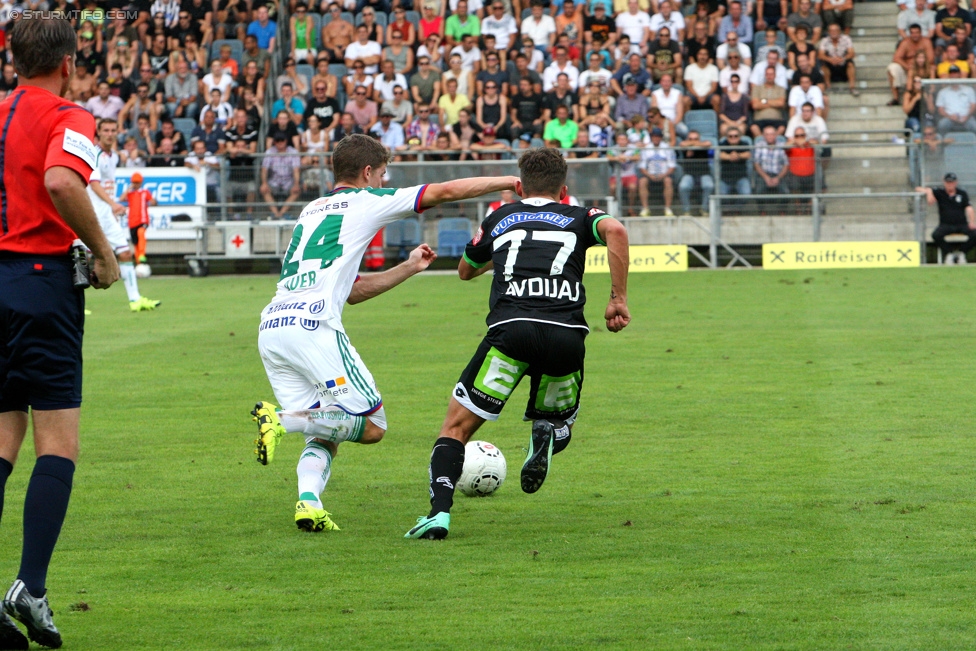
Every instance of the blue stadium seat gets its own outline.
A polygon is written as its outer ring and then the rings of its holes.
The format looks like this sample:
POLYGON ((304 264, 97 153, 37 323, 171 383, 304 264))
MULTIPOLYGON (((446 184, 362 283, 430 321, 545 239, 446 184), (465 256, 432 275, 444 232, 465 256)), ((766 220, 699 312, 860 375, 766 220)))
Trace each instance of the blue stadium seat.
POLYGON ((341 80, 348 75, 348 71, 344 63, 329 63, 329 70, 330 74, 335 75, 340 82, 340 88, 341 86, 341 80))
POLYGON ((453 257, 460 257, 467 243, 471 239, 470 226, 470 221, 464 218, 443 218, 438 223, 438 246, 437 251, 438 255, 453 257))
POLYGON ((243 49, 243 44, 240 40, 233 39, 214 40, 210 49, 210 61, 218 58, 221 46, 226 44, 231 46, 231 57, 240 64, 242 63, 243 49))
POLYGON ((350 23, 355 23, 355 17, 353 13, 348 11, 344 11, 339 15, 342 19, 350 23))
POLYGON ((419 29, 419 24, 421 17, 420 13, 414 10, 410 10, 405 13, 405 18, 409 21, 414 24, 415 28, 419 29))
POLYGON ((437 253, 440 256, 459 258, 463 253, 466 245, 470 239, 470 234, 466 231, 439 231, 437 253))
POLYGON ((541 148, 545 146, 544 141, 540 138, 533 137, 530 143, 532 148, 541 148))
POLYGON ((296 65, 296 72, 301 75, 305 75, 308 81, 309 85, 309 90, 308 95, 311 96, 311 89, 312 79, 315 74, 315 69, 309 64, 300 63, 296 65))
POLYGON ((313 23, 313 27, 315 32, 315 43, 318 44, 320 40, 321 36, 322 18, 320 14, 313 12, 309 12, 308 15, 310 15, 312 19, 313 23))
POLYGON ((182 133, 185 139, 185 142, 188 148, 190 143, 191 136, 197 124, 195 120, 187 118, 173 118, 174 128, 182 133))
POLYGON ((717 142, 718 136, 718 122, 716 113, 712 110, 693 110, 688 112, 684 117, 684 122, 688 129, 698 131, 702 140, 707 140, 713 142, 717 142))
POLYGON ((951 139, 955 142, 951 144, 963 144, 970 143, 968 144, 976 143, 976 134, 968 131, 964 131, 962 132, 953 132, 946 134, 945 138, 951 139))
POLYGON ((398 255, 399 259, 405 259, 409 256, 408 249, 418 246, 421 240, 421 232, 418 218, 408 218, 394 222, 386 227, 385 233, 386 237, 386 246, 398 248, 398 255))
POLYGON ((521 15, 521 20, 524 20, 530 16, 531 16, 531 8, 526 8, 522 10, 521 15))

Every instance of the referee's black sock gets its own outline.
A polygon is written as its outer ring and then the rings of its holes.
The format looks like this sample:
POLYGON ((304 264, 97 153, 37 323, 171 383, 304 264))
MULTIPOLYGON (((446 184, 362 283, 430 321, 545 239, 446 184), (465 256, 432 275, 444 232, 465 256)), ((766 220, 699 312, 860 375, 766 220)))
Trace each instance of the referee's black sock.
POLYGON ((25 497, 22 558, 18 578, 23 581, 31 595, 39 597, 44 596, 48 566, 60 533, 66 514, 70 495, 75 464, 69 459, 52 455, 45 455, 37 458, 25 497))
POLYGON ((431 509, 429 517, 439 512, 449 512, 453 504, 453 498, 455 487, 462 473, 465 449, 464 444, 453 438, 442 437, 437 439, 432 451, 430 465, 430 475, 431 509))
POLYGON ((3 458, 0 458, 0 516, 2 516, 3 506, 4 502, 5 486, 8 479, 13 470, 13 465, 7 460, 3 458))

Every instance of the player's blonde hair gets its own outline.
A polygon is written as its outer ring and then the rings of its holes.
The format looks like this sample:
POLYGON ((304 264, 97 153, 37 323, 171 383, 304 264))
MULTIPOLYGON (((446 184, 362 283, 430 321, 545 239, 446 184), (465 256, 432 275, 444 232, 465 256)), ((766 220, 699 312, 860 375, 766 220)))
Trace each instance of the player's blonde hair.
POLYGON ((341 139, 335 146, 332 159, 335 178, 337 182, 356 182, 365 167, 370 166, 375 169, 390 162, 391 158, 391 153, 382 143, 372 137, 360 134, 352 134, 341 139))

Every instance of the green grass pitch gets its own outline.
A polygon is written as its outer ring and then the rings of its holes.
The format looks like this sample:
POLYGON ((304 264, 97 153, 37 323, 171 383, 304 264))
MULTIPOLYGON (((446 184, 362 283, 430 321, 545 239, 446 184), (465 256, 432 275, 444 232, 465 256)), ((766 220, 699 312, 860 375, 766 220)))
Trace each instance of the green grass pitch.
MULTIPOLYGON (((488 282, 437 276, 415 278, 387 295, 346 310, 345 327, 382 390, 391 429, 379 446, 342 445, 324 501, 343 531, 309 536, 294 528, 296 436, 284 441, 271 467, 255 463, 249 408, 272 395, 256 350, 258 315, 274 291, 274 277, 161 278, 142 282, 144 294, 164 301, 157 313, 129 315, 121 288, 89 293, 82 450, 69 516, 48 577, 51 600, 68 649, 972 649, 976 635, 976 506, 974 502, 973 359, 975 275, 964 269, 638 274, 630 282, 631 327, 614 336, 601 327, 609 276, 588 277, 590 334, 581 417, 569 449, 556 457, 548 482, 536 496, 522 495, 517 477, 530 430, 520 419, 528 388, 521 386, 503 417, 477 434, 505 451, 509 479, 494 497, 457 499, 448 541, 406 541, 402 535, 427 508, 427 461, 453 385, 484 332, 488 282)), ((26 447, 8 486, 1 538, 0 575, 13 580, 20 553, 20 513, 33 451, 26 447)))

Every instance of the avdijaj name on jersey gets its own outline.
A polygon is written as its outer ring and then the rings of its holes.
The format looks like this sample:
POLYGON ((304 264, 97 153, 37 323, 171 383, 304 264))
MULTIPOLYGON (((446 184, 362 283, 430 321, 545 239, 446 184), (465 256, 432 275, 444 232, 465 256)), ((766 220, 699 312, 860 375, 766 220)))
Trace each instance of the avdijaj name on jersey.
POLYGON ((521 297, 525 296, 532 297, 543 297, 559 299, 566 298, 574 302, 579 300, 581 285, 576 281, 572 286, 569 281, 555 278, 531 278, 518 281, 509 281, 506 295, 521 297))

